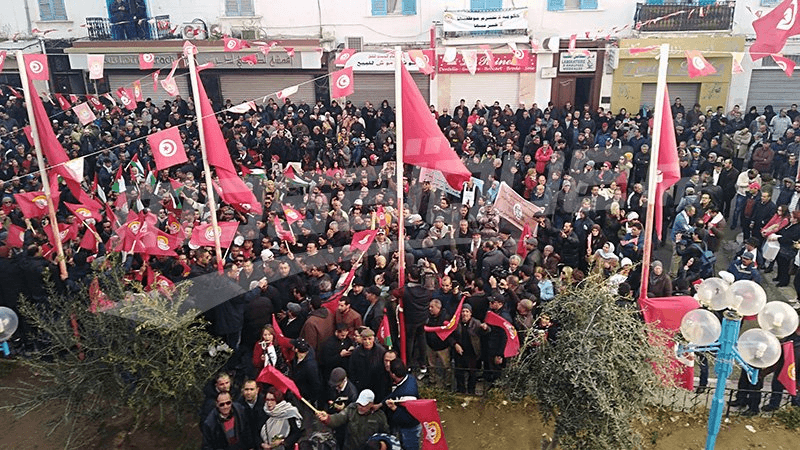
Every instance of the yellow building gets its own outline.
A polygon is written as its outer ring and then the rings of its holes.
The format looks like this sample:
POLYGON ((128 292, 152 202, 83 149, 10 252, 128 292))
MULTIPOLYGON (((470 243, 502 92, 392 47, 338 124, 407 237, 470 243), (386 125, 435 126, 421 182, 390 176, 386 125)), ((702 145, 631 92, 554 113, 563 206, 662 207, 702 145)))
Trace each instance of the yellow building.
POLYGON ((611 103, 612 112, 617 113, 622 107, 632 113, 645 105, 651 110, 654 104, 659 63, 657 59, 658 47, 663 43, 671 44, 667 80, 671 104, 676 97, 680 97, 687 111, 696 103, 700 104, 703 111, 726 105, 731 82, 732 52, 743 52, 745 41, 744 36, 717 36, 710 35, 698 37, 652 38, 621 39, 619 43, 619 63, 614 72, 611 103), (716 70, 715 74, 702 77, 689 78, 685 50, 700 50, 704 56, 716 70), (632 54, 629 49, 655 47, 650 51, 632 54))

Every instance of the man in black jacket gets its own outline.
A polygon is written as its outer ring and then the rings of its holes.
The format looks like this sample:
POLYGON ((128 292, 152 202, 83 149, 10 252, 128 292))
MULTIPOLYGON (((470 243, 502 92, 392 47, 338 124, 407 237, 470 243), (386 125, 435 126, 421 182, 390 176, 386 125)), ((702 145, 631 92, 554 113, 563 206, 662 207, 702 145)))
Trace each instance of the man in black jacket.
POLYGON ((304 339, 299 338, 292 341, 295 351, 295 356, 290 365, 290 370, 291 378, 295 383, 304 399, 308 400, 312 404, 316 404, 322 393, 322 385, 319 371, 317 363, 311 347, 304 339))
POLYGON ((250 428, 245 411, 241 405, 233 402, 229 392, 220 392, 216 398, 216 408, 210 412, 201 425, 202 439, 202 450, 217 450, 221 449, 232 450, 245 450, 254 448, 250 428))
POLYGON ((427 321, 428 315, 428 306, 432 296, 433 292, 420 284, 421 275, 420 266, 411 266, 407 271, 407 284, 404 289, 404 300, 403 305, 405 312, 405 324, 406 344, 409 354, 408 360, 412 366, 425 367, 426 361, 426 348, 424 339, 424 326, 427 321))
MULTIPOLYGON (((444 340, 435 332, 426 332, 426 341, 430 351, 428 353, 428 366, 432 369, 431 374, 431 380, 434 385, 441 383, 447 384, 448 377, 446 372, 450 367, 450 348, 454 347, 456 352, 463 351, 460 346, 456 341, 452 331, 444 340)), ((447 311, 443 309, 441 301, 437 299, 432 299, 429 304, 429 314, 427 326, 432 327, 441 327, 452 318, 447 311)))
POLYGON ((264 409, 264 396, 260 393, 259 388, 255 380, 249 379, 243 383, 241 396, 237 399, 235 403, 241 406, 245 414, 252 437, 252 442, 256 443, 260 441, 260 430, 268 418, 264 409))

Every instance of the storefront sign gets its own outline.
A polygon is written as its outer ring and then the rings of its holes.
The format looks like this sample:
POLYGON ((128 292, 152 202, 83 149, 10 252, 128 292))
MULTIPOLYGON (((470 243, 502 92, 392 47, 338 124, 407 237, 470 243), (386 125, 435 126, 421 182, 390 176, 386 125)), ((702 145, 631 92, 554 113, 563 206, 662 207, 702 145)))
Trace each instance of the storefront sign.
POLYGON ((527 8, 520 8, 497 11, 445 11, 443 18, 443 28, 444 32, 466 32, 489 31, 524 30, 528 30, 528 25, 527 8))
MULTIPOLYGON (((537 55, 532 53, 528 59, 529 64, 525 66, 518 66, 513 63, 513 53, 494 53, 494 67, 490 67, 488 57, 480 51, 478 57, 476 73, 509 73, 536 72, 537 55)), ((455 74, 470 73, 460 53, 459 53, 454 61, 448 64, 443 59, 443 55, 437 55, 438 67, 437 72, 440 74, 455 74)))
POLYGON ((588 55, 580 52, 572 54, 565 52, 560 53, 559 66, 559 72, 595 72, 596 68, 597 52, 589 52, 588 55))
POLYGON ((200 65, 210 62, 214 64, 214 69, 298 69, 303 68, 302 59, 299 53, 294 56, 290 56, 286 53, 282 52, 270 52, 266 56, 261 53, 257 52, 200 52, 197 56, 197 60, 200 65), (244 56, 250 55, 256 56, 256 64, 251 64, 240 59, 244 56))
MULTIPOLYGON (((344 67, 353 67, 354 72, 394 72, 395 58, 394 52, 359 52, 352 55, 346 62, 344 67)), ((418 71, 417 66, 407 57, 407 53, 403 53, 403 61, 407 70, 412 71, 418 71)))
MULTIPOLYGON (((135 54, 105 54, 104 61, 104 69, 139 69, 139 53, 135 54)), ((170 69, 173 62, 180 59, 180 55, 176 53, 154 53, 154 68, 163 68, 170 69)), ((71 53, 69 55, 70 65, 73 70, 88 70, 87 55, 71 53)), ((179 67, 185 67, 182 63, 179 67)))

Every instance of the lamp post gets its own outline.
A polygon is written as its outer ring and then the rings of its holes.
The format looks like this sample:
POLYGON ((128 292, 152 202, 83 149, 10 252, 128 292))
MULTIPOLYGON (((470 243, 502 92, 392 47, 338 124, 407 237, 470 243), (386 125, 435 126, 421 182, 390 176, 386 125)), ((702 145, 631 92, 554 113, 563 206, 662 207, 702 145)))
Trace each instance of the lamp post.
POLYGON ((679 345, 678 354, 701 351, 716 353, 715 371, 717 380, 708 422, 708 430, 705 450, 713 450, 718 436, 725 402, 725 387, 735 362, 746 372, 751 383, 756 384, 758 377, 758 369, 772 366, 780 359, 781 347, 778 339, 789 335, 798 327, 798 316, 796 311, 784 302, 774 301, 767 303, 766 294, 761 286, 751 280, 742 280, 730 283, 720 278, 709 278, 698 285, 696 297, 702 306, 718 311, 724 311, 721 324, 715 314, 708 309, 695 309, 685 314, 681 323, 681 332, 690 345, 679 345), (751 329, 739 335, 742 316, 757 315, 760 328, 751 329))

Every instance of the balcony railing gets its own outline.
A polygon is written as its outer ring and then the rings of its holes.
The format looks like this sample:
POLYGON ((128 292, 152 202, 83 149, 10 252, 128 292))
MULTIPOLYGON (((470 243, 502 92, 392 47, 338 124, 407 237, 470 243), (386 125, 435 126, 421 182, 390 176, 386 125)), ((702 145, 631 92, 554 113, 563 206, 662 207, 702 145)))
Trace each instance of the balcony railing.
POLYGON ((159 15, 151 18, 138 24, 136 23, 123 23, 112 25, 111 21, 107 18, 101 17, 88 17, 85 19, 89 38, 92 40, 131 40, 140 39, 153 40, 164 39, 172 36, 172 26, 169 15, 159 15))
POLYGON ((634 20, 635 29, 642 32, 707 31, 728 31, 732 29, 735 5, 735 1, 718 0, 713 4, 703 4, 708 2, 693 0, 672 1, 668 4, 663 0, 651 0, 644 4, 637 4, 634 20))

